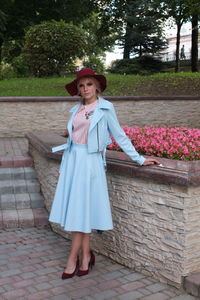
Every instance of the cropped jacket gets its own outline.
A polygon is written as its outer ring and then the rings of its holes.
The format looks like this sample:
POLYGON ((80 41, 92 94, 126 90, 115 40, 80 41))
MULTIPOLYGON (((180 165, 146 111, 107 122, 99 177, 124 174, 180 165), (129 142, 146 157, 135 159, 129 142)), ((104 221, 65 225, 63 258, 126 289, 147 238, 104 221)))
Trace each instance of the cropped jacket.
MULTIPOLYGON (((112 136, 123 151, 134 161, 140 165, 144 163, 145 159, 143 156, 139 155, 121 127, 118 121, 113 104, 99 96, 98 102, 91 120, 88 132, 88 136, 87 145, 89 153, 98 152, 104 153, 104 163, 105 161, 105 152, 106 148, 111 142, 110 136, 112 136)), ((70 111, 71 115, 67 125, 69 135, 67 141, 67 143, 56 147, 52 147, 52 152, 56 152, 62 150, 66 150, 65 152, 70 150, 72 143, 72 127, 73 119, 75 115, 82 103, 81 101, 80 103, 74 106, 70 111)))

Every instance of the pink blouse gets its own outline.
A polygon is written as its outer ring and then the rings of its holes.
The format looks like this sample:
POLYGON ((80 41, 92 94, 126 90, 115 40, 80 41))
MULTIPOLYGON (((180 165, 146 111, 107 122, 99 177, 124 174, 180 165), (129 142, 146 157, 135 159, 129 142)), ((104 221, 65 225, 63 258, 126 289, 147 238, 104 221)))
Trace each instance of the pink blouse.
POLYGON ((79 144, 87 144, 88 129, 89 129, 91 119, 95 109, 98 101, 96 99, 96 101, 90 104, 86 105, 81 105, 74 118, 73 121, 72 126, 73 124, 72 138, 73 142, 79 144))

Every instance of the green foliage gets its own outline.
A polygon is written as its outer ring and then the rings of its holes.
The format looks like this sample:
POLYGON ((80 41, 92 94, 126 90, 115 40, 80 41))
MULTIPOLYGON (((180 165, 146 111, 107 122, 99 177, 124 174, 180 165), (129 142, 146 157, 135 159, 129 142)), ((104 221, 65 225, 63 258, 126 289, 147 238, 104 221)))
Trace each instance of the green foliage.
POLYGON ((28 68, 27 64, 24 59, 24 57, 25 56, 21 55, 17 57, 14 57, 13 61, 12 59, 12 65, 17 76, 21 77, 29 75, 28 74, 28 68))
POLYGON ((163 32, 162 23, 161 19, 158 14, 154 9, 153 4, 154 1, 139 0, 129 1, 127 0, 124 9, 124 19, 126 28, 124 33, 119 39, 121 44, 124 48, 124 58, 130 58, 130 54, 141 56, 145 54, 155 54, 159 50, 165 48, 166 42, 163 32))
POLYGON ((90 17, 84 20, 81 25, 86 34, 86 43, 87 41, 86 53, 89 57, 92 56, 97 56, 101 55, 107 50, 111 50, 114 43, 116 39, 116 35, 117 35, 112 28, 108 27, 108 22, 105 22, 103 18, 100 18, 100 14, 96 13, 92 13, 90 17))
POLYGON ((3 31, 4 33, 6 29, 5 23, 6 25, 6 14, 2 11, 0 9, 0 37, 1 39, 3 35, 3 31))
POLYGON ((2 46, 1 57, 4 62, 12 63, 13 57, 20 55, 21 51, 22 45, 21 41, 17 40, 9 40, 4 42, 2 46))
POLYGON ((133 74, 148 75, 159 72, 164 68, 164 64, 158 59, 157 59, 152 56, 143 56, 139 58, 117 60, 113 62, 111 70, 111 73, 128 74, 133 74))
MULTIPOLYGON (((85 48, 88 56, 93 55, 98 55, 112 46, 115 39, 115 32, 116 32, 110 24, 110 15, 105 17, 99 15, 99 11, 100 1, 96 0, 78 0, 74 1, 58 0, 36 0, 32 1, 14 0, 0 0, 0 49, 4 41, 17 40, 23 41, 25 33, 29 27, 48 21, 54 20, 57 21, 63 20, 67 23, 72 22, 74 25, 81 26, 87 34, 87 45, 85 48)), ((20 55, 20 53, 10 54, 14 54, 10 60, 11 61, 13 57, 20 55)))
POLYGON ((92 56, 87 59, 88 60, 83 61, 83 66, 87 68, 91 68, 95 70, 97 73, 101 73, 105 71, 104 65, 100 58, 99 58, 95 56, 92 56))
POLYGON ((85 42, 84 32, 78 27, 72 24, 68 24, 63 21, 57 22, 53 21, 51 22, 44 22, 38 25, 31 27, 27 32, 25 36, 25 43, 23 51, 25 59, 29 67, 31 73, 35 76, 41 77, 54 75, 55 74, 59 75, 62 71, 67 71, 77 57, 80 58, 84 55, 86 43, 85 42))
POLYGON ((140 57, 138 60, 139 63, 142 69, 144 69, 150 72, 151 73, 156 73, 161 72, 164 66, 164 65, 161 60, 156 58, 152 56, 145 55, 145 56, 140 57))
POLYGON ((2 62, 0 65, 0 77, 1 81, 3 79, 8 79, 16 76, 15 75, 14 69, 11 64, 2 62))
POLYGON ((14 0, 1 0, 0 8, 3 13, 7 15, 6 31, 5 36, 6 40, 9 39, 18 39, 23 38, 25 31, 27 27, 39 24, 42 22, 47 21, 54 20, 58 21, 62 19, 75 24, 80 24, 84 19, 88 17, 95 8, 95 6, 92 0, 78 0, 74 1, 58 0, 59 1, 51 0, 36 0, 32 1, 14 0))
POLYGON ((122 59, 120 60, 116 60, 112 62, 112 65, 110 71, 111 73, 126 74, 138 74, 140 68, 136 60, 137 59, 122 59))

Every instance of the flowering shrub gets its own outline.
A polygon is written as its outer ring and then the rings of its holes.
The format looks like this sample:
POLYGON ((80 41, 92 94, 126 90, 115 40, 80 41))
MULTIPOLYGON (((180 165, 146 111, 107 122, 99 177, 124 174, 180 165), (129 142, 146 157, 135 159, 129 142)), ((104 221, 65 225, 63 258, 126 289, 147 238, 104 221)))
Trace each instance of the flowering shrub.
POLYGON ((4 79, 8 79, 14 77, 15 73, 14 75, 14 70, 11 64, 6 63, 2 62, 1 61, 0 68, 0 80, 4 79))
MULTIPOLYGON (((184 127, 174 127, 169 126, 155 127, 151 126, 139 127, 132 127, 124 126, 123 129, 128 137, 131 141, 138 152, 145 155, 154 156, 173 159, 184 160, 200 160, 200 129, 192 129, 184 127)), ((108 147, 109 150, 121 151, 120 147, 116 144, 115 140, 111 137, 113 142, 108 147)))

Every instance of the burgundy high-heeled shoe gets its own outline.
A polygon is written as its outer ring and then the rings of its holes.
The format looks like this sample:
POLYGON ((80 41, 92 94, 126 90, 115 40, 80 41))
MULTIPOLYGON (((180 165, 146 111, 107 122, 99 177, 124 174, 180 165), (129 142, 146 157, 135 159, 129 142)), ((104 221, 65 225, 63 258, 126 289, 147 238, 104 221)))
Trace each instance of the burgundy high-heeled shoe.
POLYGON ((74 277, 74 276, 76 273, 79 267, 79 257, 77 257, 76 267, 75 268, 74 272, 70 273, 63 272, 62 275, 61 279, 62 277, 63 281, 64 279, 68 279, 74 277))
POLYGON ((90 260, 88 265, 88 269, 86 270, 82 270, 78 269, 78 271, 76 275, 79 276, 83 276, 88 274, 89 273, 89 269, 93 269, 92 268, 95 264, 95 256, 93 252, 92 251, 91 249, 90 254, 91 255, 90 260))

